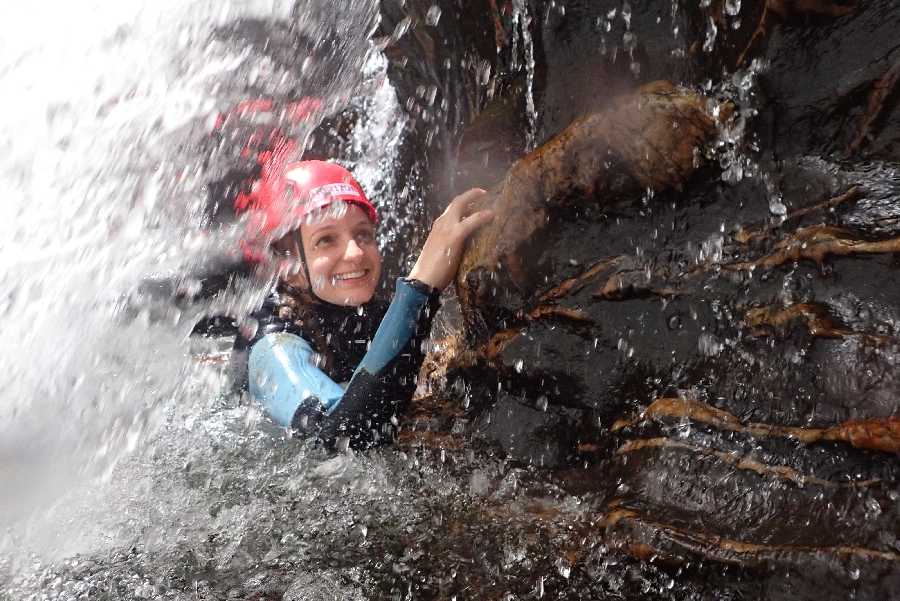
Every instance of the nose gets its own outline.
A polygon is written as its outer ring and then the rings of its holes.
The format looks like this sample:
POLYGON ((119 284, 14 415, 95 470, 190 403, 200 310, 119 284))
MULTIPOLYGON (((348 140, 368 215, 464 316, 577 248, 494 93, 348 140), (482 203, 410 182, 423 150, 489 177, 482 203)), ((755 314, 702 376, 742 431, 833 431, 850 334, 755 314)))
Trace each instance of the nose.
POLYGON ((345 252, 344 259, 350 262, 355 262, 362 258, 363 252, 356 240, 351 239, 348 243, 345 252))

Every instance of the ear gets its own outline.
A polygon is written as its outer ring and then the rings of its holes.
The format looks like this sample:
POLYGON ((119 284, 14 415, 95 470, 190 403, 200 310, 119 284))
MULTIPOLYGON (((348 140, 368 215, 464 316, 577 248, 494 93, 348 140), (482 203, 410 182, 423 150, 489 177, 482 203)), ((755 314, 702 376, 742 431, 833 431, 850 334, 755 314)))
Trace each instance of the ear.
POLYGON ((306 291, 310 290, 310 285, 306 276, 306 272, 299 258, 295 263, 296 272, 288 275, 283 278, 284 283, 296 289, 306 291))

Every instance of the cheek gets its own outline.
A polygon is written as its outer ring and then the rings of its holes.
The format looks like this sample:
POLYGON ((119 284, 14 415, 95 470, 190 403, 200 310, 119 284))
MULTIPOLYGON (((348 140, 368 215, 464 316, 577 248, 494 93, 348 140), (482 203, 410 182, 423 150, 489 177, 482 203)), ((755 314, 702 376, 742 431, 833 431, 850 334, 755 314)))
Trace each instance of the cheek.
POLYGON ((307 262, 311 277, 314 278, 318 275, 327 275, 331 268, 334 262, 329 256, 321 256, 312 260, 308 260, 307 262))

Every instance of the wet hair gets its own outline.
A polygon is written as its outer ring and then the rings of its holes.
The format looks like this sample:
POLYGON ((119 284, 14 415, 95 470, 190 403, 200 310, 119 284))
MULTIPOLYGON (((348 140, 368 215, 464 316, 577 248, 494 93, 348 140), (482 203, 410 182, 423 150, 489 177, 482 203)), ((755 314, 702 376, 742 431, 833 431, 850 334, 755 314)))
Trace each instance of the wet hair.
POLYGON ((280 281, 276 287, 276 300, 275 311, 279 318, 291 323, 301 331, 309 336, 314 343, 314 349, 322 359, 321 364, 317 365, 324 373, 330 373, 334 365, 334 359, 328 347, 327 341, 321 320, 317 318, 315 307, 322 302, 309 291, 301 290, 280 281))

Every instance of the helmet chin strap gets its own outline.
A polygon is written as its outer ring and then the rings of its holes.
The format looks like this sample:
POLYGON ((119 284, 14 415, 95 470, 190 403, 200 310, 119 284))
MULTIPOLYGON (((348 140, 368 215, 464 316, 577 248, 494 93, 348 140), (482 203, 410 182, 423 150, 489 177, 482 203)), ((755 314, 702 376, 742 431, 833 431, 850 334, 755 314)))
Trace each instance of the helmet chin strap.
POLYGON ((301 233, 299 227, 291 233, 298 248, 301 265, 302 266, 310 295, 316 300, 320 302, 327 302, 320 298, 315 292, 308 267, 301 233))

